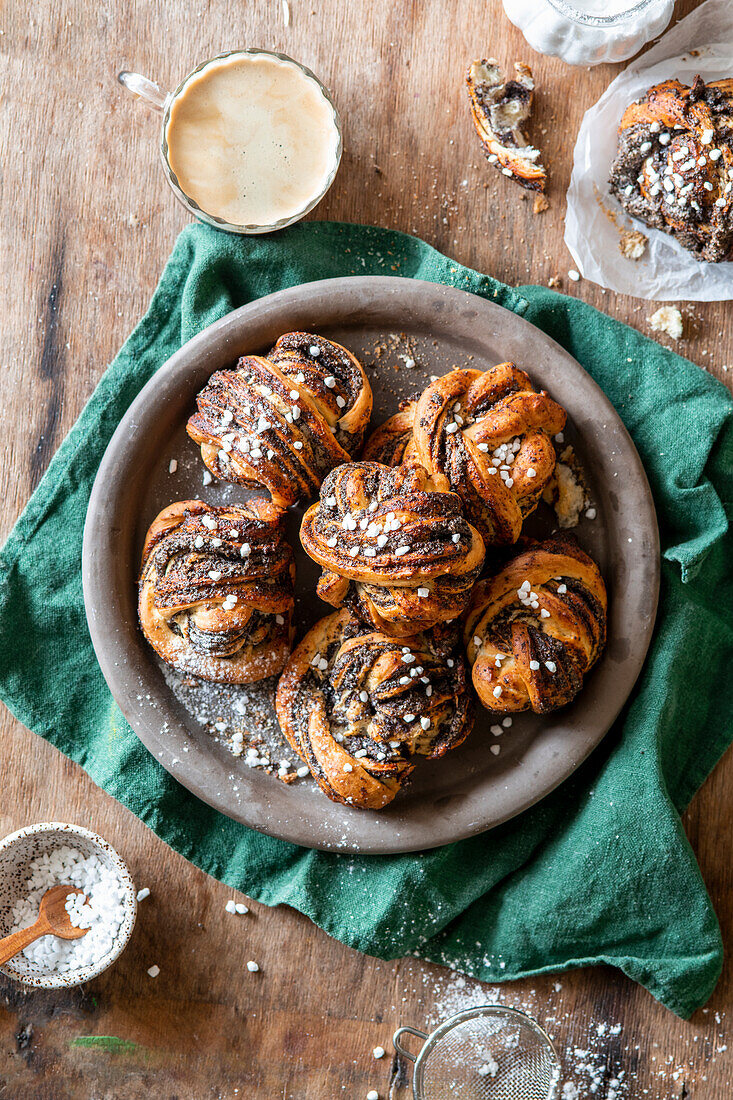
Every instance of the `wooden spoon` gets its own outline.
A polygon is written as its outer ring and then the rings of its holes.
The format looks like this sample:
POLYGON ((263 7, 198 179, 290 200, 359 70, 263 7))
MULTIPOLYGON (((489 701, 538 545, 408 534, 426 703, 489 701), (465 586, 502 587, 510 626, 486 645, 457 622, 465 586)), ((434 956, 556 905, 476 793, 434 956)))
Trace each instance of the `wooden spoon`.
POLYGON ((41 936, 52 934, 67 940, 79 939, 86 934, 89 929, 72 925, 65 905, 68 895, 72 893, 84 893, 79 888, 61 884, 50 888, 41 899, 37 920, 30 927, 11 933, 0 940, 0 965, 5 963, 41 936))

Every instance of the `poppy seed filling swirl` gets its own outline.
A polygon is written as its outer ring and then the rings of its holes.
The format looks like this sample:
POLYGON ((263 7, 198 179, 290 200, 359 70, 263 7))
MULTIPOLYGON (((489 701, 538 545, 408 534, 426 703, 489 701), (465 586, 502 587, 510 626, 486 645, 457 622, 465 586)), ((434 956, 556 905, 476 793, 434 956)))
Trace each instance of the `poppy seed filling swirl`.
POLYGON ((448 486, 444 478, 431 478, 421 466, 387 467, 375 462, 349 463, 333 471, 323 483, 320 502, 310 507, 301 525, 301 541, 307 554, 324 568, 317 594, 336 607, 347 605, 360 619, 390 635, 405 635, 457 617, 464 608, 483 564, 484 546, 480 535, 463 517, 461 501, 455 494, 442 490, 448 486))
POLYGON ((418 397, 407 403, 368 440, 363 457, 393 464, 397 462, 418 462, 431 473, 446 476, 450 488, 461 497, 468 519, 476 525, 487 545, 516 543, 521 531, 523 519, 535 509, 555 467, 555 453, 551 437, 565 428, 566 412, 546 393, 535 390, 528 376, 508 361, 486 371, 457 369, 436 380, 418 397))
POLYGON ((249 682, 279 672, 287 658, 290 641, 294 574, 293 553, 283 537, 282 512, 269 501, 255 500, 243 506, 213 507, 198 501, 177 502, 161 512, 149 529, 144 548, 138 611, 144 634, 161 657, 174 667, 223 682, 249 682))
POLYGON ((335 466, 348 461, 361 446, 372 408, 372 391, 359 361, 340 345, 314 334, 295 332, 282 336, 267 356, 242 356, 234 370, 215 372, 197 398, 197 412, 188 420, 187 433, 201 447, 202 459, 216 477, 249 487, 266 486, 277 505, 284 507, 316 494, 325 475, 335 466))

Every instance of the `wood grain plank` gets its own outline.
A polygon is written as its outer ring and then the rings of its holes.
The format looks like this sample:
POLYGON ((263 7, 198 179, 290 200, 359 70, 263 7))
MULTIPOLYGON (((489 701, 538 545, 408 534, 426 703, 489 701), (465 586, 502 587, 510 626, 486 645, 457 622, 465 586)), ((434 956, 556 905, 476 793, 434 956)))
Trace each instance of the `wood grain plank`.
MULTIPOLYGON (((280 0, 255 0, 245 5, 209 0, 183 8, 172 0, 33 2, 0 12, 0 151, 4 247, 0 255, 0 290, 4 304, 4 396, 0 437, 0 536, 6 533, 115 352, 145 308, 178 232, 188 220, 163 183, 156 146, 158 120, 115 85, 119 68, 134 68, 171 87, 202 58, 238 44, 259 44, 289 52, 313 68, 332 89, 345 120, 343 169, 316 216, 385 225, 417 234, 456 259, 512 284, 561 278, 564 290, 648 333, 649 304, 566 279, 571 260, 561 238, 573 142, 582 114, 606 88, 617 67, 571 70, 556 60, 534 55, 503 15, 499 0, 418 0, 346 5, 337 0, 291 0, 292 26, 284 28, 280 0), (467 60, 485 54, 531 61, 539 87, 534 125, 551 162, 550 209, 539 217, 516 187, 486 166, 472 131, 462 82, 467 60)), ((188 864, 67 760, 4 713, 0 718, 3 757, 0 832, 51 817, 93 826, 127 858, 138 884, 151 886, 133 941, 117 965, 82 992, 28 993, 0 980, 0 1098, 14 1100, 86 1100, 90 1097, 200 1100, 204 1097, 319 1098, 409 1094, 392 1055, 390 1033, 402 1022, 429 1026, 454 1008, 497 996, 530 1009, 553 1033, 567 1066, 592 1042, 594 1060, 607 1066, 601 1099, 619 1070, 626 1070, 629 1100, 721 1100, 733 1093, 733 1066, 725 1038, 733 991, 730 963, 707 1011, 682 1024, 614 970, 596 969, 490 988, 413 959, 387 963, 360 955, 330 939, 297 913, 252 904, 248 917, 230 917, 223 909, 232 892, 188 864), (117 1036, 136 1045, 123 1054, 78 1044, 85 1036, 117 1036), (618 1035, 596 1035, 602 1023, 621 1026, 618 1035), (257 959, 262 972, 249 975, 246 960, 257 959), (376 1044, 388 1051, 378 1062, 370 1054, 376 1044), (153 962, 162 969, 155 981, 146 975, 153 962)), ((727 854, 733 814, 728 796, 733 766, 729 754, 697 796, 684 820, 729 943, 733 935, 733 868, 727 854)), ((678 349, 730 385, 733 318, 725 303, 685 307, 687 334, 678 349)), ((697 5, 688 0, 677 5, 678 17, 697 5)), ((580 1076, 581 1096, 588 1095, 588 1076, 580 1076)))

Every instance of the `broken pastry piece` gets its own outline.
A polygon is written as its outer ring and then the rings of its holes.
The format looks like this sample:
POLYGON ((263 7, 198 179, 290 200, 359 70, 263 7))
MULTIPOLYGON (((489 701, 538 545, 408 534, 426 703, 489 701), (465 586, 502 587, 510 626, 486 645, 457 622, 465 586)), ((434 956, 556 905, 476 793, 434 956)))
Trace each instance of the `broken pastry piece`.
POLYGON ((527 189, 543 192, 546 184, 546 171, 542 164, 540 151, 531 145, 522 129, 529 117, 533 101, 534 83, 530 66, 515 62, 515 79, 505 81, 495 59, 473 61, 469 68, 466 79, 470 98, 473 122, 488 160, 506 175, 513 178, 527 189))
POLYGON ((559 455, 552 478, 547 484, 543 493, 543 500, 554 508, 560 529, 568 529, 577 526, 582 512, 589 502, 589 493, 584 480, 581 468, 572 446, 567 446, 559 455))
POLYGON ((644 95, 628 106, 621 119, 618 136, 618 151, 612 167, 610 182, 611 190, 627 213, 643 222, 672 236, 685 248, 703 261, 714 263, 733 260, 733 78, 706 83, 698 75, 690 87, 674 79, 666 80, 648 89, 644 95))

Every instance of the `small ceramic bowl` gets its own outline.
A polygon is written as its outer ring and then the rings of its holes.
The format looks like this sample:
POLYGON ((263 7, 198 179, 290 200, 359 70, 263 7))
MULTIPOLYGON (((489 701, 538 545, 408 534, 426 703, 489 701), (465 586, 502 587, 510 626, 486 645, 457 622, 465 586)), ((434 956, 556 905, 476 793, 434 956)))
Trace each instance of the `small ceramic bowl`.
POLYGON ((5 837, 0 843, 0 937, 8 934, 12 927, 12 907, 16 900, 23 895, 31 861, 37 857, 64 845, 76 848, 87 857, 93 854, 99 856, 107 868, 115 872, 123 886, 125 915, 110 949, 94 963, 66 972, 40 968, 31 962, 21 953, 0 967, 0 972, 26 985, 47 989, 72 987, 86 982, 99 975, 117 959, 129 940, 135 923, 137 910, 136 891, 128 869, 119 855, 102 837, 80 826, 55 822, 45 822, 28 826, 5 837))

